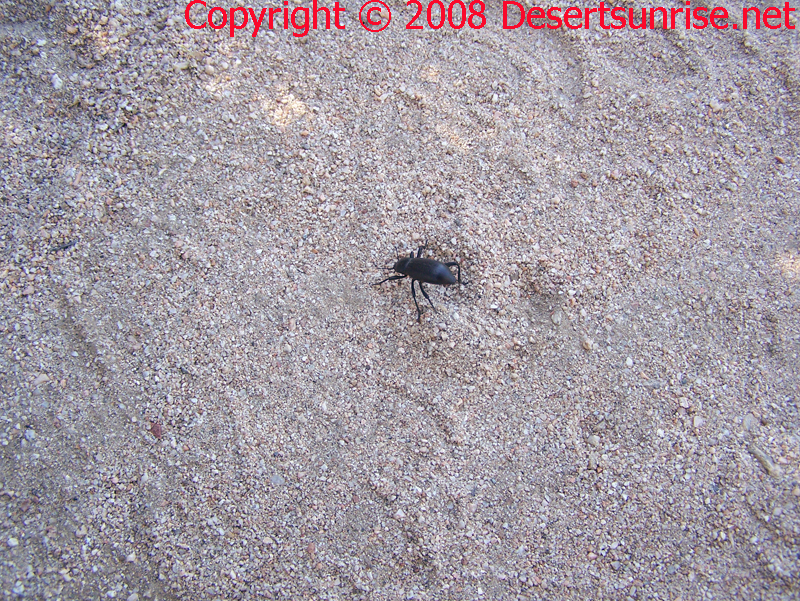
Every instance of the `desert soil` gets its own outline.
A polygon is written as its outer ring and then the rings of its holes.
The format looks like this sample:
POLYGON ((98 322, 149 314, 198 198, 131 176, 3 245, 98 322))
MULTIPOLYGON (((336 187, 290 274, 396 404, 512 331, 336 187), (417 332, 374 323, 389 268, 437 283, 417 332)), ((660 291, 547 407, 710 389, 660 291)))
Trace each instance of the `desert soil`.
POLYGON ((317 30, 300 39, 282 28, 257 34, 189 29, 180 2, 0 1, 0 390, 0 588, 4 599, 292 599, 789 599, 800 595, 800 253, 800 37, 797 29, 700 31, 502 30, 499 3, 491 3, 484 29, 405 30, 410 10, 395 0, 393 25, 377 35, 360 28, 356 4, 345 2, 344 30, 317 30), (427 257, 461 263, 465 286, 430 287, 419 324, 407 280, 375 286, 396 259, 427 242, 427 257))

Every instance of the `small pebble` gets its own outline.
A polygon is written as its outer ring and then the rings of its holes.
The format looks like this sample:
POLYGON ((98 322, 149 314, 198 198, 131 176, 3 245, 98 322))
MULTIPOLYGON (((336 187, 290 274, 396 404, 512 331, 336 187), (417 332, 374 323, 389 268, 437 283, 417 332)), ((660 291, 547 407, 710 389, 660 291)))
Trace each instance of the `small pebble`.
POLYGON ((759 426, 759 421, 752 413, 748 413, 743 419, 743 426, 746 431, 751 432, 755 430, 759 426))
POLYGON ((751 453, 759 462, 767 473, 774 478, 778 478, 782 476, 782 471, 780 467, 775 464, 769 455, 760 448, 755 445, 751 445, 749 449, 751 453))
POLYGON ((158 423, 153 422, 151 425, 150 431, 153 436, 157 439, 161 438, 163 434, 163 427, 158 423))

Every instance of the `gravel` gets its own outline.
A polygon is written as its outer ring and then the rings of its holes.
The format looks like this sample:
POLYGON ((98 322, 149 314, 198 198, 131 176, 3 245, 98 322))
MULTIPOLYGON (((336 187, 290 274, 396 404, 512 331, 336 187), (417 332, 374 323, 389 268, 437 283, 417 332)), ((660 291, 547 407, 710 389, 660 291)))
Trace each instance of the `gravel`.
POLYGON ((800 56, 794 31, 502 31, 500 9, 490 7, 486 29, 406 31, 404 2, 391 2, 396 21, 379 35, 359 29, 356 7, 347 5, 346 28, 296 38, 282 28, 249 36, 187 28, 181 3, 3 2, 0 53, 0 304, 0 529, 2 597, 39 599, 275 599, 793 598, 800 580, 800 421, 798 414, 800 327, 798 80, 800 56), (372 288, 397 258, 426 243, 428 257, 460 263, 467 286, 427 287, 434 304, 418 322, 407 280, 372 288))

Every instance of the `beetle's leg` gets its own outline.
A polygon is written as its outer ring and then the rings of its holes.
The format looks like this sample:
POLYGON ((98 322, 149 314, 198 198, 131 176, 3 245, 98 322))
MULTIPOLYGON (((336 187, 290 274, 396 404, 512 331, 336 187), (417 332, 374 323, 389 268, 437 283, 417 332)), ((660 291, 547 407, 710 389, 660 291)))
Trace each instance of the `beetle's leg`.
POLYGON ((456 262, 449 262, 444 264, 448 267, 456 266, 458 270, 458 282, 461 286, 462 283, 461 278, 460 264, 456 262))
MULTIPOLYGON (((426 249, 427 245, 427 241, 426 241, 423 246, 419 247, 417 254, 417 258, 422 258, 422 251, 426 249)), ((412 259, 413 257, 413 251, 412 253, 412 259)))
MULTIPOLYGON (((416 297, 414 286, 414 284, 417 280, 412 279, 411 284, 412 297, 415 303, 418 313, 418 322, 421 322, 421 311, 418 304, 416 297)), ((421 283, 420 285, 420 289, 422 290, 421 283)))
POLYGON ((422 282, 420 280, 419 285, 419 287, 422 293, 426 299, 427 299, 434 311, 437 311, 431 300, 426 292, 422 286, 422 282))
POLYGON ((391 281, 396 280, 403 279, 408 276, 404 275, 396 275, 387 278, 379 282, 372 284, 373 285, 379 285, 387 281, 391 281))

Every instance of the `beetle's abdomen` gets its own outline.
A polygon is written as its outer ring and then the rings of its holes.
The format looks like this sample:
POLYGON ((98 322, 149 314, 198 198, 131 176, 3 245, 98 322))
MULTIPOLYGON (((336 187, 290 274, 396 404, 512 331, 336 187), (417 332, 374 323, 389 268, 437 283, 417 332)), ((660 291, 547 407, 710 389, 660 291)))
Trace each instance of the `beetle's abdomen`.
POLYGON ((408 261, 402 273, 412 278, 422 282, 437 285, 448 286, 455 283, 456 279, 452 272, 442 263, 436 260, 421 258, 415 258, 408 261))

